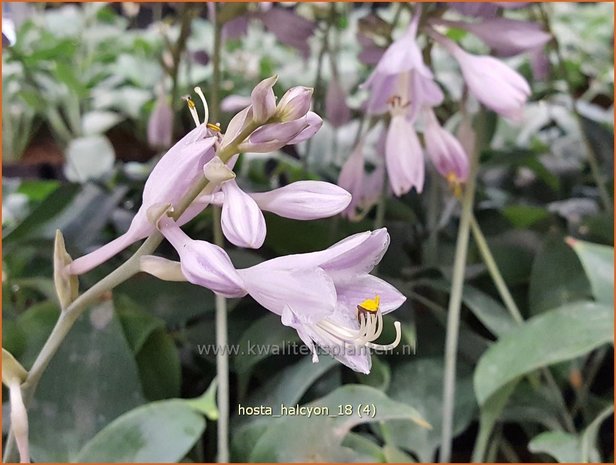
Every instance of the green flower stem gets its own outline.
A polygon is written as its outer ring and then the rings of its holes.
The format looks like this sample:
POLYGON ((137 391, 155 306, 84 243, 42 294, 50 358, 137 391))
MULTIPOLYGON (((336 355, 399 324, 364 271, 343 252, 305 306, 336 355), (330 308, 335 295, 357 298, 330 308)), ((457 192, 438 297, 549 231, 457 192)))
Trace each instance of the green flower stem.
MULTIPOLYGON (((221 463, 229 462, 229 424, 230 404, 229 381, 229 355, 225 349, 228 343, 227 301, 225 297, 215 295, 215 324, 216 344, 219 349, 216 354, 217 390, 217 402, 219 414, 217 425, 217 461, 221 463)), ((217 14, 214 26, 213 53, 212 61, 213 69, 210 104, 212 121, 216 123, 218 119, 220 103, 221 61, 222 35, 222 25, 217 14)), ((221 226, 221 208, 214 205, 213 210, 214 219, 213 223, 214 243, 224 249, 224 238, 221 226)))
MULTIPOLYGON (((220 464, 229 462, 229 422, 230 406, 229 383, 229 366, 228 353, 225 349, 228 343, 227 302, 226 298, 216 294, 215 299, 216 314, 215 319, 216 344, 219 349, 216 355, 216 368, 218 385, 217 390, 217 400, 219 415, 217 425, 217 443, 218 447, 217 454, 217 460, 220 464)), ((221 213, 221 207, 214 207, 214 234, 215 244, 220 247, 224 247, 224 238, 222 232, 220 219, 221 213)))
POLYGON ((462 202, 462 210, 457 239, 453 268, 453 272, 448 312, 445 348, 445 368, 443 388, 443 412, 441 442, 441 447, 439 457, 439 462, 450 462, 453 431, 453 423, 456 367, 461 306, 471 220, 472 216, 478 166, 479 150, 475 149, 472 154, 470 162, 471 166, 470 173, 464 192, 462 202))
POLYGON ((492 254, 485 237, 474 215, 472 215, 470 224, 473 236, 485 264, 504 304, 514 320, 519 324, 523 323, 524 319, 504 280, 496 262, 492 254))
POLYGON ((587 159, 603 205, 605 210, 612 211, 613 207, 612 201, 599 165, 598 156, 588 136, 584 130, 583 121, 582 117, 577 107, 577 101, 569 73, 566 67, 560 44, 556 35, 554 34, 549 16, 546 11, 544 6, 539 2, 538 6, 542 19, 546 29, 552 36, 552 43, 558 62, 559 72, 565 82, 570 99, 572 103, 572 111, 576 119, 582 140, 586 147, 587 159))

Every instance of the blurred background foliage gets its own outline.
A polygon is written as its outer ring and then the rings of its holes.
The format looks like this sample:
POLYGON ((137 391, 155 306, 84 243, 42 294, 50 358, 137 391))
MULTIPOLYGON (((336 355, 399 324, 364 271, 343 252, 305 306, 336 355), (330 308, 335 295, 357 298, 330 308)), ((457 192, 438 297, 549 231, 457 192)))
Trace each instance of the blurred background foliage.
MULTIPOLYGON (((478 437, 490 430, 487 461, 613 461, 613 393, 613 212, 603 210, 586 161, 583 136, 588 137, 613 191, 613 5, 609 3, 552 3, 547 7, 583 121, 582 134, 571 111, 571 98, 552 49, 545 51, 552 65, 547 79, 533 79, 527 56, 510 60, 532 83, 533 95, 521 124, 515 126, 484 111, 480 136, 489 148, 482 152, 475 215, 525 321, 519 325, 504 308, 475 243, 471 243, 460 334, 453 461, 469 461, 478 437), (573 248, 564 241, 567 235, 578 239, 573 248)), ((180 97, 199 84, 208 95, 213 27, 205 4, 3 4, 17 31, 14 45, 3 47, 3 335, 3 345, 28 369, 59 314, 52 279, 53 234, 61 228, 72 257, 82 255, 124 232, 139 204, 144 180, 161 153, 147 144, 147 124, 161 90, 171 97, 174 141, 190 129, 192 123, 180 97)), ((360 375, 324 356, 317 365, 300 356, 232 354, 232 406, 295 404, 377 404, 377 418, 272 418, 237 416, 232 417, 233 461, 339 460, 383 462, 433 461, 440 442, 441 397, 446 308, 460 208, 437 176, 431 176, 425 193, 387 199, 384 220, 393 242, 377 272, 408 295, 407 303, 395 315, 403 322, 405 343, 415 348, 415 355, 375 355, 372 374, 360 375), (418 412, 433 425, 431 431, 418 427, 411 419, 418 412)), ((106 296, 77 323, 44 376, 30 414, 32 457, 38 461, 212 461, 216 453, 214 388, 215 356, 198 353, 198 345, 214 344, 214 295, 190 284, 166 283, 140 274, 106 296)), ((256 4, 222 4, 221 15, 230 18, 252 12, 246 35, 223 42, 223 95, 247 95, 258 80, 277 73, 279 90, 296 85, 315 86, 315 111, 324 116, 327 85, 333 73, 328 54, 334 59, 354 118, 341 128, 326 123, 310 143, 265 157, 245 155, 237 171, 242 183, 258 191, 306 178, 334 181, 355 140, 364 93, 358 87, 372 69, 356 60, 360 47, 355 35, 366 17, 380 17, 385 25, 397 15, 408 18, 408 10, 395 4, 321 4, 273 5, 311 23, 313 29, 300 47, 283 43, 260 21, 256 4), (333 53, 322 53, 328 40, 333 53)), ((357 223, 338 218, 303 223, 267 215, 267 242, 261 251, 228 250, 236 267, 245 267, 276 255, 321 249, 351 233, 374 227, 374 210, 357 223)), ((249 298, 229 303, 230 344, 280 344, 298 338, 249 298)), ((431 60, 438 82, 453 96, 459 95, 462 82, 447 56, 435 50, 431 60)), ((211 240, 211 213, 208 209, 187 227, 191 236, 211 240)), ((129 256, 130 249, 81 279, 81 288, 90 286, 129 256)), ((480 51, 481 44, 459 29, 449 35, 480 51)), ((508 15, 539 20, 538 9, 532 6, 508 15)), ((445 102, 442 111, 452 116, 456 106, 445 102)), ((174 258, 172 248, 162 245, 161 254, 174 258)), ((232 114, 221 113, 223 128, 232 114)))

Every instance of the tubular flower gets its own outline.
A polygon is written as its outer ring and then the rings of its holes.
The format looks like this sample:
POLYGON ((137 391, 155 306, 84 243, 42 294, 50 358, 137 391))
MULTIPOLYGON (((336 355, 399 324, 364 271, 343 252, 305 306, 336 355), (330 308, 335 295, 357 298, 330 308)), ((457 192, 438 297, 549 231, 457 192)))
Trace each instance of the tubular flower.
POLYGON ((329 217, 339 213, 345 209, 351 200, 351 195, 343 189, 333 184, 320 181, 299 181, 271 191, 259 193, 246 193, 240 189, 235 180, 229 180, 222 184, 221 191, 200 198, 200 202, 222 206, 221 224, 225 237, 235 245, 248 248, 259 248, 263 244, 266 234, 266 226, 262 211, 269 211, 283 217, 300 220, 311 220, 329 217))
POLYGON ((404 296, 387 282, 368 274, 381 259, 389 244, 389 235, 385 229, 353 235, 323 251, 285 256, 266 261, 250 268, 235 270, 224 250, 204 241, 195 241, 186 236, 172 219, 164 217, 158 223, 159 229, 180 254, 182 272, 188 281, 208 288, 221 295, 239 297, 247 293, 263 306, 281 317, 282 323, 295 329, 300 337, 312 350, 314 363, 318 361, 317 345, 355 371, 369 373, 371 365, 369 349, 386 350, 396 347, 402 338, 400 324, 395 322, 396 338, 392 344, 382 345, 374 343, 383 330, 383 315, 400 307, 405 300, 404 296))
POLYGON ((391 44, 368 79, 362 86, 370 90, 370 96, 367 104, 366 111, 371 114, 380 114, 386 112, 391 98, 397 95, 410 103, 407 116, 412 121, 422 106, 437 106, 443 101, 443 93, 434 80, 432 72, 423 61, 422 55, 416 40, 417 29, 420 16, 419 12, 413 18, 406 33, 400 38, 391 44))
MULTIPOLYGON (((218 139, 207 126, 208 113, 206 100, 202 98, 205 109, 205 121, 200 124, 193 101, 188 104, 197 126, 173 146, 161 159, 156 165, 145 183, 142 204, 125 233, 94 251, 73 261, 68 267, 68 273, 76 275, 84 273, 101 264, 133 243, 146 237, 154 232, 154 228, 147 218, 147 210, 157 204, 169 204, 173 205, 186 195, 193 184, 203 177, 203 167, 215 156, 215 144, 218 139)), ((206 205, 194 205, 185 212, 179 219, 180 224, 184 224, 196 216, 206 205)))
POLYGON ((459 63, 462 73, 470 91, 483 105, 504 116, 513 120, 518 120, 522 115, 523 110, 531 91, 527 81, 518 73, 501 61, 490 56, 481 56, 470 54, 449 39, 431 30, 433 37, 449 51, 459 63))
POLYGON ((395 195, 400 196, 415 188, 419 194, 423 189, 425 170, 423 152, 413 125, 404 115, 404 106, 398 98, 392 102, 392 116, 386 137, 385 156, 387 171, 390 184, 395 195))
POLYGON ((467 180, 469 172, 469 160, 468 156, 459 140, 452 134, 441 126, 432 110, 428 110, 426 128, 424 134, 425 138, 426 150, 432 161, 437 171, 455 187, 467 180))

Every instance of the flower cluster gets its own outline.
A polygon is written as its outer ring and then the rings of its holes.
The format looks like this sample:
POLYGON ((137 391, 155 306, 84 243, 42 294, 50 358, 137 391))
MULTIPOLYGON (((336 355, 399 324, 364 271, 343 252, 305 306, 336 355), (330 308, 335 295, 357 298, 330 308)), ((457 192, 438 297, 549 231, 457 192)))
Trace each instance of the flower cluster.
MULTIPOLYGON (((391 189, 397 197, 415 189, 418 193, 423 190, 425 175, 424 151, 415 127, 422 128, 425 150, 437 172, 456 188, 466 181, 469 173, 469 160, 466 147, 456 136, 442 126, 433 110, 443 102, 444 96, 430 68, 425 62, 417 37, 419 31, 445 50, 457 61, 470 94, 489 109, 513 121, 520 120, 526 102, 530 95, 530 87, 524 78, 502 61, 492 56, 471 54, 438 30, 450 27, 464 29, 482 40, 497 56, 510 56, 525 52, 538 55, 551 36, 536 24, 494 16, 503 4, 472 4, 464 5, 453 3, 449 7, 480 19, 476 22, 444 19, 440 14, 435 17, 422 17, 421 5, 417 5, 415 12, 405 33, 384 50, 363 35, 359 39, 363 49, 359 59, 368 64, 377 64, 363 86, 370 94, 364 108, 368 115, 390 115, 384 146, 385 164, 391 189)), ((338 184, 350 190, 354 197, 363 198, 365 187, 361 182, 349 182, 351 172, 355 180, 364 169, 361 140, 342 169, 338 184)), ((346 211, 352 217, 356 209, 362 206, 359 200, 346 211)))
POLYGON ((221 228, 226 238, 237 247, 261 248, 266 236, 266 225, 263 210, 292 219, 309 220, 333 216, 345 210, 351 201, 351 195, 344 189, 334 184, 318 181, 299 181, 268 192, 245 193, 237 183, 233 169, 239 153, 247 151, 264 153, 304 141, 313 136, 322 124, 321 118, 310 110, 312 89, 297 87, 290 89, 277 103, 273 90, 277 79, 275 75, 259 83, 252 92, 249 105, 234 116, 223 134, 218 125, 208 123, 208 103, 199 88, 195 89, 203 104, 205 116, 201 121, 193 101, 187 99, 196 127, 169 150, 154 168, 145 185, 142 204, 126 233, 113 241, 67 265, 66 271, 72 276, 87 272, 131 244, 158 231, 174 246, 180 258, 179 263, 153 256, 141 256, 141 269, 162 279, 187 281, 207 288, 224 297, 241 297, 249 294, 264 307, 280 316, 282 323, 295 329, 314 354, 313 361, 318 361, 316 344, 354 370, 365 373, 370 371, 371 361, 368 349, 388 349, 396 346, 401 340, 400 324, 395 322, 397 337, 391 345, 375 344, 383 328, 383 315, 401 306, 406 297, 384 281, 368 274, 381 259, 389 244, 389 235, 385 229, 354 235, 323 251, 276 258, 246 269, 236 269, 224 249, 205 241, 192 239, 180 228, 211 204, 221 206, 221 228))

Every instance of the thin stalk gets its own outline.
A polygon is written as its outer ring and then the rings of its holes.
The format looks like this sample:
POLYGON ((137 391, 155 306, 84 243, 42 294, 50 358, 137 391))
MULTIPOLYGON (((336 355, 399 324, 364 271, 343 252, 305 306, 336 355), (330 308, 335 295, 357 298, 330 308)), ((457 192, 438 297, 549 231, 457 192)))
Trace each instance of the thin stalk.
MULTIPOLYGON (((229 382, 229 363, 227 349, 228 341, 227 302, 225 298, 216 294, 215 301, 215 320, 216 344, 219 349, 216 355, 216 366, 218 387, 217 392, 217 400, 219 415, 217 426, 217 461, 221 463, 229 462, 229 421, 230 405, 229 382)), ((215 124, 218 118, 220 97, 221 65, 222 25, 216 14, 214 23, 213 58, 212 57, 213 70, 210 105, 212 114, 212 120, 215 124)), ((214 220, 213 224, 215 244, 224 249, 224 239, 221 227, 221 207, 213 207, 214 220)))
MULTIPOLYGON (((486 239, 476 219, 473 214, 471 221, 471 227, 474 238, 486 266, 503 302, 517 324, 522 324, 524 320, 518 307, 503 277, 493 256, 486 239)), ((548 368, 544 366, 541 370, 545 378, 557 401, 562 408, 564 424, 567 430, 571 432, 575 432, 573 420, 567 408, 566 403, 558 386, 548 368)))
POLYGON ((503 302, 513 318, 518 324, 522 324, 524 320, 518 307, 509 290, 507 285, 504 280, 501 273, 488 245, 487 241, 474 215, 471 215, 471 228, 473 236, 484 262, 495 285, 503 302))
MULTIPOLYGON (((216 368, 218 384, 217 391, 217 400, 219 415, 217 426, 217 443, 218 447, 217 460, 220 463, 224 463, 229 462, 229 422, 230 406, 229 383, 229 365, 228 354, 225 349, 228 344, 227 299, 217 294, 215 299, 216 313, 215 320, 216 342, 218 349, 216 356, 216 368)), ((214 207, 214 234, 215 244, 220 247, 224 247, 224 240, 221 228, 220 218, 221 212, 220 207, 214 207)))
POLYGON ((439 462, 450 462, 453 431, 453 423, 456 368, 461 305, 470 230, 470 225, 472 214, 478 166, 479 150, 474 150, 471 156, 471 170, 462 200, 462 210, 457 239, 449 304, 445 348, 445 368, 443 388, 443 402, 441 447, 439 457, 439 462))
POLYGON ((538 5, 546 30, 551 34, 552 38, 551 42, 557 58, 559 71, 566 85, 567 91, 572 103, 572 111, 577 121, 580 134, 586 148, 588 162, 603 205, 605 210, 612 211, 612 201, 604 179, 601 173, 601 169, 599 165, 599 158, 588 136, 584 130, 583 120, 577 106, 577 101, 569 73, 566 67, 559 40, 552 30, 550 19, 543 4, 539 3, 538 5))

